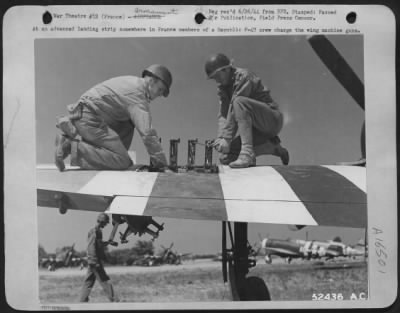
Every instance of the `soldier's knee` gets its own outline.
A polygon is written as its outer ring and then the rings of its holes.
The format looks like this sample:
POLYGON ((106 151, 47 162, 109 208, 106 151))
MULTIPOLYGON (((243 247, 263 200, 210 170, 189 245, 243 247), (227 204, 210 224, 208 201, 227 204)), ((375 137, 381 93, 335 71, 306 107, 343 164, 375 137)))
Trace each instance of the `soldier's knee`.
POLYGON ((117 170, 124 170, 129 168, 133 163, 129 156, 129 155, 124 156, 120 155, 118 158, 117 162, 114 163, 116 163, 113 167, 112 169, 117 170))
POLYGON ((242 96, 238 96, 233 99, 232 104, 234 111, 247 111, 248 109, 248 102, 249 98, 242 96))
POLYGON ((133 164, 132 161, 129 156, 124 158, 122 164, 120 165, 124 168, 121 169, 126 169, 130 167, 133 164))

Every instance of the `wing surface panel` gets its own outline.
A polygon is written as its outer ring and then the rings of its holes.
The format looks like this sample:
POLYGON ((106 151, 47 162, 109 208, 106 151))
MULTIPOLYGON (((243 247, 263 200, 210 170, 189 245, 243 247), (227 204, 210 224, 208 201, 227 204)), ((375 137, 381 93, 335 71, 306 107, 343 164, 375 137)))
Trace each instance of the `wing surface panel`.
POLYGON ((303 225, 317 225, 317 223, 285 179, 272 167, 254 167, 243 170, 232 169, 224 165, 220 178, 226 204, 228 220, 235 221, 248 220, 249 222, 268 223, 305 224, 303 225))
POLYGON ((252 201, 230 200, 225 200, 228 214, 228 221, 245 221, 255 223, 265 223, 309 225, 318 225, 318 224, 313 217, 301 202, 265 201, 252 201))
POLYGON ((362 175, 363 170, 365 173, 365 169, 357 166, 341 166, 337 165, 333 166, 325 165, 324 167, 336 172, 344 177, 350 181, 355 185, 361 190, 366 193, 366 175, 362 175))
POLYGON ((366 227, 366 206, 365 181, 365 168, 340 166, 261 166, 244 169, 234 170, 221 165, 219 174, 193 173, 155 173, 124 171, 87 171, 77 170, 60 173, 55 170, 38 169, 38 206, 58 207, 60 194, 70 209, 101 211, 108 209, 110 213, 129 214, 188 219, 218 220, 241 221, 245 222, 356 227, 366 227))
POLYGON ((112 202, 108 209, 107 213, 115 214, 134 215, 138 215, 140 216, 145 215, 144 212, 148 201, 148 197, 139 197, 121 196, 117 196, 112 202))
POLYGON ((213 174, 193 173, 186 173, 170 174, 160 173, 157 178, 154 185, 144 214, 151 216, 177 217, 200 219, 226 220, 227 218, 224 197, 218 175, 213 174))
MULTIPOLYGON (((346 227, 364 227, 366 224, 367 211, 366 210, 366 193, 361 190, 353 183, 337 172, 322 166, 297 166, 293 167, 275 166, 274 167, 290 185, 298 197, 304 204, 319 225, 330 225, 333 221, 339 225, 346 227)), ((360 168, 360 172, 364 169, 360 168)))
POLYGON ((299 256, 299 253, 292 251, 288 249, 272 247, 272 248, 269 247, 266 249, 273 250, 274 253, 281 253, 285 255, 288 255, 299 256))
POLYGON ((91 195, 76 193, 61 192, 52 190, 41 189, 37 189, 37 202, 38 206, 45 207, 51 207, 60 208, 60 199, 63 203, 63 207, 64 206, 69 209, 78 210, 92 211, 97 212, 104 212, 108 208, 110 204, 113 200, 113 197, 108 197, 97 195, 91 195))
POLYGON ((122 195, 138 197, 149 197, 158 175, 158 173, 147 172, 119 171, 100 171, 78 191, 80 193, 98 195, 113 196, 122 195))
POLYGON ((196 199, 174 198, 151 198, 151 206, 148 202, 142 198, 124 197, 118 196, 111 204, 108 213, 141 215, 170 218, 202 220, 214 220, 218 221, 227 220, 226 214, 225 205, 223 200, 207 199, 196 199), (142 203, 146 201, 146 205, 142 203), (145 206, 145 210, 142 208, 145 206))
POLYGON ((236 200, 263 200, 286 201, 299 201, 298 197, 293 191, 288 183, 283 176, 272 167, 268 166, 261 166, 242 169, 232 169, 228 166, 223 166, 223 171, 219 174, 225 199, 236 200))
POLYGON ((36 179, 37 183, 37 188, 45 190, 55 190, 69 192, 80 192, 79 190, 86 184, 92 180, 99 172, 95 171, 72 170, 70 171, 60 172, 56 169, 39 169, 36 171, 37 175, 36 179))

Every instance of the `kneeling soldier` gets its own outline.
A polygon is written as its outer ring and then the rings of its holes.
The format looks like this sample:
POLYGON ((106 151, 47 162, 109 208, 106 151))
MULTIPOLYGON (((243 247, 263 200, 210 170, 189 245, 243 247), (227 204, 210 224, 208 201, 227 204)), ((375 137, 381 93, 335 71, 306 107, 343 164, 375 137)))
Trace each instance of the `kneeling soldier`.
POLYGON ((218 117, 218 137, 214 142, 214 148, 221 153, 220 160, 222 164, 228 164, 233 168, 243 168, 256 165, 256 156, 268 154, 278 156, 286 166, 289 162, 289 152, 280 145, 279 133, 283 125, 283 116, 279 109, 278 104, 271 98, 269 90, 262 84, 261 79, 247 69, 238 68, 233 66, 231 60, 222 53, 210 56, 205 65, 205 70, 209 79, 214 79, 217 84, 220 106, 220 111, 218 117), (236 133, 240 136, 235 137, 236 133))
POLYGON ((78 166, 83 169, 106 170, 123 170, 129 168, 132 164, 128 152, 133 136, 135 128, 140 135, 150 157, 152 165, 157 168, 162 169, 167 166, 167 160, 162 148, 156 131, 153 127, 150 109, 150 102, 161 96, 167 97, 172 83, 172 76, 169 70, 162 65, 154 64, 143 71, 142 77, 130 76, 122 76, 109 79, 95 86, 83 94, 77 103, 68 106, 69 116, 58 120, 58 126, 64 134, 56 136, 55 164, 61 172, 65 169, 64 159, 71 154, 71 165, 78 166))

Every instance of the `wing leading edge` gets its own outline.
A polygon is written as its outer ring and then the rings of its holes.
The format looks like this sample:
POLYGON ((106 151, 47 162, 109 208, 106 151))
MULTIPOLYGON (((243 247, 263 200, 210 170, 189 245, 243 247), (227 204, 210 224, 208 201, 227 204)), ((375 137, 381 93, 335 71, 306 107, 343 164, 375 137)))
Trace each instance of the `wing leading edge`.
POLYGON ((235 221, 258 223, 337 226, 362 228, 366 226, 367 215, 366 192, 366 169, 362 167, 340 166, 259 166, 245 169, 233 170, 226 166, 220 166, 218 174, 194 173, 156 173, 125 171, 93 171, 73 170, 60 173, 56 170, 39 168, 37 172, 37 186, 38 206, 91 211, 159 217, 202 220, 235 221))

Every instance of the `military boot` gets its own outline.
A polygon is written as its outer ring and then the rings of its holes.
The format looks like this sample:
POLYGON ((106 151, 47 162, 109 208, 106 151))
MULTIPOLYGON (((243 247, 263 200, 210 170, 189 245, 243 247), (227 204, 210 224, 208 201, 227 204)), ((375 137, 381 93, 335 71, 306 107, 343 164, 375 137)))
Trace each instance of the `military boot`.
POLYGON ((254 146, 254 152, 256 156, 265 155, 275 155, 276 151, 276 144, 274 143, 269 139, 263 143, 256 146, 254 146))
POLYGON ((230 163, 229 166, 232 168, 244 168, 256 165, 256 159, 253 147, 252 123, 251 117, 242 119, 238 120, 238 131, 241 138, 241 150, 238 159, 235 161, 230 163))
POLYGON ((254 147, 254 151, 256 156, 265 155, 274 155, 280 157, 282 164, 287 165, 289 164, 289 154, 287 149, 281 146, 279 137, 275 135, 275 137, 269 139, 263 143, 254 147))
POLYGON ((71 152, 71 141, 66 137, 60 134, 57 134, 55 143, 56 147, 55 154, 55 164, 59 170, 61 172, 65 170, 65 167, 64 160, 71 152))
POLYGON ((244 168, 256 166, 256 159, 255 155, 243 154, 241 153, 236 161, 230 163, 229 166, 232 168, 244 168))
POLYGON ((289 163, 289 153, 287 149, 283 147, 279 144, 276 148, 276 153, 275 155, 279 156, 283 165, 288 165, 289 163))
POLYGON ((233 154, 229 153, 225 154, 221 153, 219 157, 220 163, 223 165, 228 165, 232 162, 233 162, 238 159, 238 154, 233 154))

